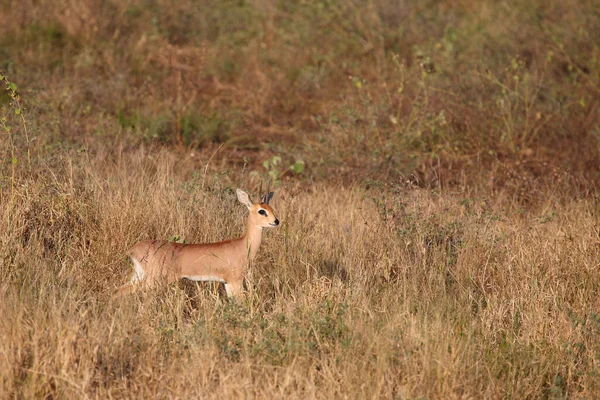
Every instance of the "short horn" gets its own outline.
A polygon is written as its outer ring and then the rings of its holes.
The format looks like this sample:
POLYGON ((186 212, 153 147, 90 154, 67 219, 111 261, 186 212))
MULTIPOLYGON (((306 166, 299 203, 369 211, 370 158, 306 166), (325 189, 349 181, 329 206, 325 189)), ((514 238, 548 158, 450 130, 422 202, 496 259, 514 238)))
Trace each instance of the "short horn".
POLYGON ((262 191, 263 186, 263 182, 261 179, 260 183, 260 187, 259 190, 258 197, 262 203, 263 196, 262 191))
POLYGON ((274 192, 271 191, 271 182, 269 182, 267 188, 267 190, 264 196, 263 203, 268 204, 270 203, 271 199, 273 196, 274 192))

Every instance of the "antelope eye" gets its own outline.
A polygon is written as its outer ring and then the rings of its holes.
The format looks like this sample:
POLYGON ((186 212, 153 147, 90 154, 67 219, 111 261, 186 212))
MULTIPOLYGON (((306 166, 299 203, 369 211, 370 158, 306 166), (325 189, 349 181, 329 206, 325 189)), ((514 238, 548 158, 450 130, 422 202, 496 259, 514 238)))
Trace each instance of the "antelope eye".
POLYGON ((257 212, 261 215, 266 216, 267 214, 267 212, 263 209, 261 209, 257 212))

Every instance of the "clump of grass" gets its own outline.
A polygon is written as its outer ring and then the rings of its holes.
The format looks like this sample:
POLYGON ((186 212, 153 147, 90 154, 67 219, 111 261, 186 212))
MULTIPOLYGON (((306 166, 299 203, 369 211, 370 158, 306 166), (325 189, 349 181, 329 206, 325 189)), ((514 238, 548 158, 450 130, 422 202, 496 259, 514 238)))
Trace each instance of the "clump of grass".
POLYGON ((127 112, 121 109, 117 114, 117 120, 120 127, 128 134, 134 133, 147 141, 154 141, 163 144, 177 144, 195 148, 212 143, 223 143, 227 141, 235 121, 231 117, 227 119, 218 114, 206 115, 188 111, 179 116, 167 114, 152 116, 146 116, 138 112, 127 112))

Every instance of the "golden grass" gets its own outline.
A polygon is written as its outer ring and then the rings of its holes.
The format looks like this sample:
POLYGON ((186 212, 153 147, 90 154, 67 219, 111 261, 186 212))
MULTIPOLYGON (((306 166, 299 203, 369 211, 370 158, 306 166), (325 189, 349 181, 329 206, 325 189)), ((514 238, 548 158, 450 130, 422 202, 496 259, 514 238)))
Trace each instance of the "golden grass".
POLYGON ((0 397, 5 398, 457 398, 600 398, 599 162, 600 21, 595 1, 417 1, 164 1, 114 1, 74 0, 61 3, 8 0, 0 9, 0 339, 0 397), (129 278, 132 269, 123 253, 144 237, 205 243, 241 235, 246 211, 234 198, 237 186, 256 194, 261 178, 277 185, 273 206, 283 225, 266 233, 259 255, 247 278, 247 299, 229 302, 220 284, 181 282, 113 301, 109 295, 129 278))
POLYGON ((590 200, 560 202, 549 199, 540 214, 512 212, 484 199, 429 192, 407 186, 385 190, 322 184, 278 189, 273 205, 284 225, 267 233, 249 282, 249 299, 241 303, 227 301, 214 284, 179 284, 110 302, 110 291, 126 280, 131 268, 123 257, 124 250, 141 238, 178 236, 188 241, 216 240, 241 233, 245 211, 234 199, 235 180, 252 189, 249 180, 197 176, 190 158, 177 159, 167 151, 137 150, 109 161, 103 156, 67 160, 54 168, 21 180, 13 196, 5 192, 2 198, 0 314, 4 317, 0 330, 0 391, 6 397, 46 398, 169 397, 275 397, 308 398, 357 397, 409 398, 592 397, 598 393, 599 331, 597 202, 590 200))

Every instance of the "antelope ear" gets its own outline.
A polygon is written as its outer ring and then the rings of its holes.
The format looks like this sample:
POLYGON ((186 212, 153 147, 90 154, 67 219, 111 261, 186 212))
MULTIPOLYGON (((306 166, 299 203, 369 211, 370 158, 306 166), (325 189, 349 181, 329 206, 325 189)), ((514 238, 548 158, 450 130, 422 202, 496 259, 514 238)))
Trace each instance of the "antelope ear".
POLYGON ((249 197, 247 193, 242 190, 238 188, 236 191, 237 197, 239 201, 249 209, 253 206, 253 204, 249 197))

